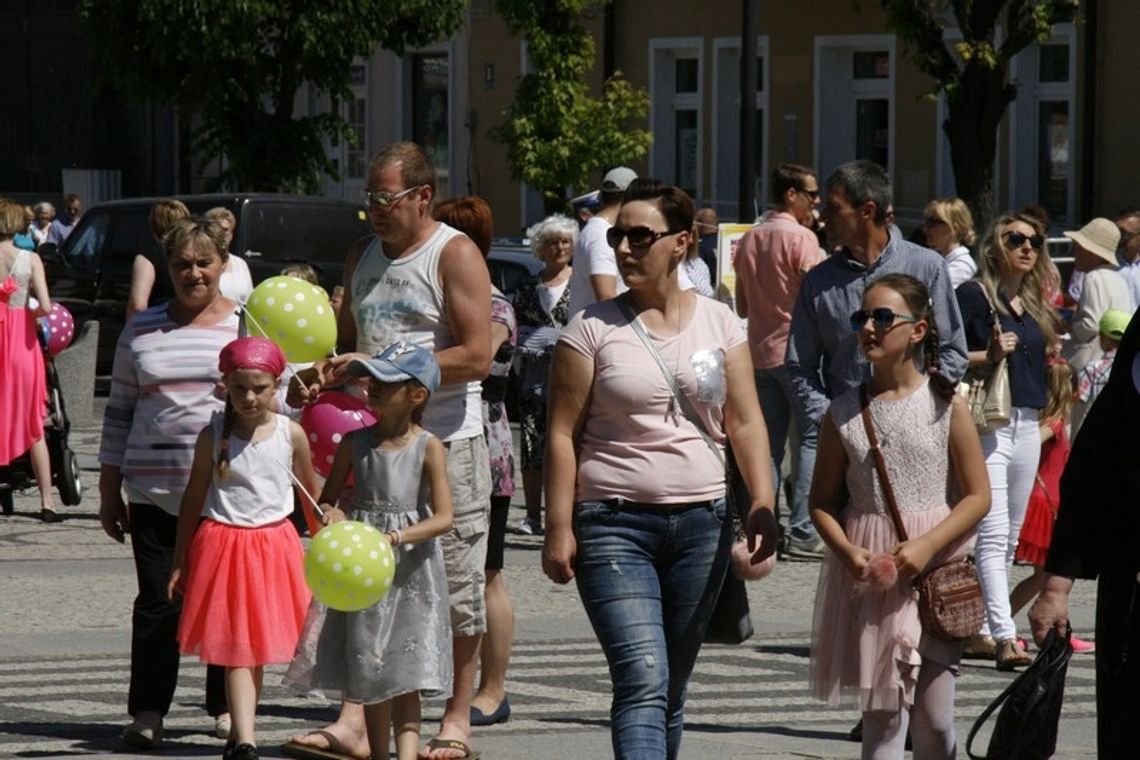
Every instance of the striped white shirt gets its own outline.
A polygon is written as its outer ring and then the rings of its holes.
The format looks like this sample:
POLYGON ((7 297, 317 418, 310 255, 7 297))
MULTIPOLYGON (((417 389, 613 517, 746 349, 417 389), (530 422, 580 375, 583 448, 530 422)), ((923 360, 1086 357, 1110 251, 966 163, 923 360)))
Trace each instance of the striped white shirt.
POLYGON ((224 409, 224 402, 213 392, 221 377, 217 360, 222 347, 239 336, 239 316, 236 312, 214 326, 184 326, 170 319, 165 303, 137 313, 122 330, 116 349, 110 394, 104 419, 99 463, 120 467, 129 502, 155 504, 171 515, 177 515, 183 492, 188 482, 196 439, 200 431, 208 424, 213 413, 224 409))

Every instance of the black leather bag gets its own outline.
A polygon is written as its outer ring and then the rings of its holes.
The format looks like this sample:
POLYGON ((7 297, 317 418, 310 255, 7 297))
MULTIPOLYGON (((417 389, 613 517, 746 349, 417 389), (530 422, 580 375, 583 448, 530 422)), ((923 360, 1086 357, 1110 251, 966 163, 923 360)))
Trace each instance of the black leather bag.
MULTIPOLYGON (((754 632, 745 582, 727 568, 726 575, 704 638, 706 643, 740 644, 752 637, 754 632)), ((749 492, 735 464, 730 444, 726 449, 726 482, 728 487, 726 496, 728 513, 734 524, 740 525, 746 517, 750 504, 749 492)))
POLYGON ((1049 633, 1034 662, 1022 673, 986 708, 973 725, 968 736, 966 750, 970 760, 1044 760, 1055 754, 1059 717, 1064 694, 1065 679, 1072 652, 1068 631, 1064 637, 1054 630, 1049 633), (985 756, 976 755, 971 749, 975 736, 994 711, 998 711, 994 729, 985 756))
POLYGON ((745 583, 726 569, 726 576, 708 625, 704 639, 705 643, 739 644, 752 637, 754 633, 745 583))

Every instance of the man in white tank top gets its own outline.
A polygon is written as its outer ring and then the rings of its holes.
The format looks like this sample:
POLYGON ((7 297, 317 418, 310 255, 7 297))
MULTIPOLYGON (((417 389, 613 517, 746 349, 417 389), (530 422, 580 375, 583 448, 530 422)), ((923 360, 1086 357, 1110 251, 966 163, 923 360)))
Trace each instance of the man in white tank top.
MULTIPOLYGON (((426 154, 415 143, 396 143, 373 158, 366 193, 369 217, 376 235, 358 240, 350 250, 345 263, 343 301, 338 320, 338 356, 323 363, 321 377, 339 377, 349 360, 369 357, 396 340, 406 340, 432 351, 441 368, 442 382, 425 409, 422 426, 442 440, 448 450, 448 474, 455 509, 454 526, 442 539, 449 588, 455 678, 437 739, 465 743, 470 740, 470 711, 480 639, 486 627, 483 593, 489 499, 491 489, 488 455, 482 431, 480 382, 491 370, 491 286, 487 267, 478 248, 468 237, 430 217, 435 188, 435 170, 426 154)), ((345 752, 356 757, 369 756, 361 706, 346 703, 329 731, 338 738, 345 752)), ((329 740, 317 733, 293 738, 283 749, 298 745, 327 749, 329 740)), ((316 388, 303 386, 308 377, 291 384, 290 401, 306 398, 316 388)), ((453 746, 430 753, 432 757, 465 756, 453 746)))

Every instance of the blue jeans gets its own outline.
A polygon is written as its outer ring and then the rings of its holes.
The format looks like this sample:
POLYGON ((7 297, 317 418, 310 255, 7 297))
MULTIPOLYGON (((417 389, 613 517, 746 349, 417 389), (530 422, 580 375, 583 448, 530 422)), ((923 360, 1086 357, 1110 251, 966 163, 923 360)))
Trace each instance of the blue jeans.
POLYGON ((609 665, 613 690, 611 727, 614 756, 618 759, 655 760, 678 758, 683 726, 683 710, 687 685, 728 566, 733 530, 724 499, 687 505, 640 506, 624 503, 586 501, 575 504, 574 529, 577 542, 576 576, 578 591, 609 665))
POLYGON ((786 365, 772 368, 755 370, 756 387, 768 434, 773 467, 773 482, 777 507, 782 492, 780 474, 790 424, 794 424, 799 442, 798 462, 792 473, 793 490, 788 521, 789 534, 800 539, 816 537, 816 531, 811 521, 808 509, 808 500, 818 441, 818 426, 806 413, 804 408, 794 395, 790 383, 790 373, 786 365))

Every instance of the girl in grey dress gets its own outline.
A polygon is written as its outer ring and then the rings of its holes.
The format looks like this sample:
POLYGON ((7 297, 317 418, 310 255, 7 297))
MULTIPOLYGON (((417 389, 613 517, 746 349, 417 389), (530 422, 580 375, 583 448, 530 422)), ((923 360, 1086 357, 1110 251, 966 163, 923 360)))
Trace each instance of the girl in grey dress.
POLYGON ((358 612, 340 612, 313 601, 294 659, 285 675, 286 683, 307 690, 317 690, 329 697, 363 704, 373 758, 387 757, 389 719, 395 731, 398 758, 414 758, 419 746, 420 694, 450 696, 453 678, 447 586, 441 550, 436 537, 451 527, 453 509, 445 472, 445 454, 442 442, 417 425, 429 388, 438 382, 438 370, 422 379, 405 373, 406 380, 388 381, 407 359, 393 349, 408 344, 395 344, 371 359, 349 363, 348 373, 369 375, 368 404, 379 421, 371 427, 349 433, 340 444, 321 498, 325 523, 346 519, 345 512, 334 507, 351 477, 355 479, 347 509, 347 519, 364 522, 386 533, 396 556, 395 580, 386 596, 374 606, 358 612))

